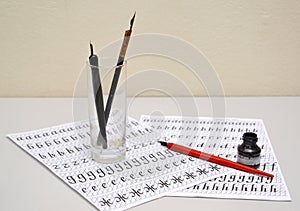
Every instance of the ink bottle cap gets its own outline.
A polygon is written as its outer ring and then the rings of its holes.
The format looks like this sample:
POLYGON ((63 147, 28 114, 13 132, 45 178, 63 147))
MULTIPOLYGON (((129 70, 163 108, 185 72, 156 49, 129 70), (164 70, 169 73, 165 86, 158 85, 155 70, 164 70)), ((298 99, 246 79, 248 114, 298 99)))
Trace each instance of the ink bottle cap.
POLYGON ((258 168, 260 164, 260 156, 261 150, 259 146, 255 143, 258 141, 257 134, 250 132, 246 132, 245 134, 244 132, 242 139, 243 139, 243 143, 240 145, 238 145, 238 155, 237 162, 251 167, 258 168))

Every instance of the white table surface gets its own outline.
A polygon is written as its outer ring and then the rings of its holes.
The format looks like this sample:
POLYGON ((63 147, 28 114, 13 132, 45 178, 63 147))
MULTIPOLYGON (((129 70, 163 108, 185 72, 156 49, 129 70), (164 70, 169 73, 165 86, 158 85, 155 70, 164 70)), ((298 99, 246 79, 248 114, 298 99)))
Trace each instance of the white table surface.
MULTIPOLYGON (((0 157, 1 174, 0 185, 0 210, 52 210, 97 210, 82 197, 70 188, 42 165, 26 153, 6 137, 6 134, 31 130, 52 126, 73 121, 72 108, 72 98, 0 98, 0 157)), ((133 208, 130 210, 161 210, 165 209, 174 210, 224 210, 255 211, 278 210, 282 211, 299 210, 300 187, 299 182, 299 169, 300 143, 298 132, 300 115, 300 97, 248 97, 246 98, 225 98, 226 108, 225 114, 227 117, 254 118, 263 119, 292 198, 292 202, 280 202, 245 200, 219 199, 198 198, 164 197, 133 208)), ((190 105, 186 98, 179 98, 180 106, 170 99, 166 98, 136 98, 130 103, 129 115, 138 119, 141 114, 153 114, 176 115, 181 114, 180 107, 184 110, 185 115, 190 105)), ((208 98, 196 98, 200 116, 210 116, 212 112, 208 98)))

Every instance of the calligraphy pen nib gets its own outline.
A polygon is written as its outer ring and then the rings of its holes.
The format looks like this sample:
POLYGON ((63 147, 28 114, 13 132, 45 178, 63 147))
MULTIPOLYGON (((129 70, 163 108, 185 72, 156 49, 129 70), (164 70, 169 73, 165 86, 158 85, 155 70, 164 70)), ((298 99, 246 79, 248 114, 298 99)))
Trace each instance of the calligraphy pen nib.
POLYGON ((162 146, 168 146, 167 143, 168 142, 158 141, 162 146))
POLYGON ((137 12, 135 12, 131 20, 130 21, 130 31, 132 31, 132 28, 134 21, 136 13, 137 12))
POLYGON ((91 42, 90 43, 90 54, 91 52, 90 56, 93 56, 94 55, 93 46, 91 42))

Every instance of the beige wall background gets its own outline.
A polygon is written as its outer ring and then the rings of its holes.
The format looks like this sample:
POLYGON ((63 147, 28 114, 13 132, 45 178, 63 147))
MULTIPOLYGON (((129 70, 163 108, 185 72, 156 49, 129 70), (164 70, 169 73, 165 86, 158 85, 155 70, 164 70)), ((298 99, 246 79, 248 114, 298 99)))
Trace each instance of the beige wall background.
MULTIPOLYGON (((203 52, 213 65, 222 83, 226 96, 249 96, 300 95, 300 27, 300 1, 294 0, 242 0, 238 1, 222 0, 215 1, 179 0, 172 1, 168 0, 153 1, 139 0, 131 1, 67 0, 63 1, 55 0, 0 0, 0 96, 72 96, 74 87, 83 65, 89 54, 89 43, 91 39, 98 50, 109 43, 122 38, 132 14, 136 11, 137 15, 133 34, 148 33, 170 34, 185 40, 189 42, 203 52)), ((183 67, 179 64, 160 58, 141 57, 128 62, 128 74, 134 74, 142 68, 156 64, 155 68, 172 69, 173 73, 186 82, 194 95, 201 96, 208 94, 199 82, 194 79, 192 74, 187 74, 183 67)), ((144 95, 160 95, 154 92, 145 92, 144 95)), ((178 89, 177 95, 186 95, 178 89)))

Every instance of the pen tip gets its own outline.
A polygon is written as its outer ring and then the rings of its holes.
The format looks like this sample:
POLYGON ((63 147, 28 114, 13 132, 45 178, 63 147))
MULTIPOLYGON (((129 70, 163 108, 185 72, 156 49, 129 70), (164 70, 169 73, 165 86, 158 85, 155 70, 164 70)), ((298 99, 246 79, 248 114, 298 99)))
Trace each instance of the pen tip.
POLYGON ((131 20, 130 21, 130 30, 131 32, 132 28, 136 14, 136 12, 135 12, 131 20))
POLYGON ((93 46, 90 40, 90 51, 91 55, 90 53, 91 56, 94 55, 93 46))
POLYGON ((158 142, 163 146, 167 146, 167 142, 159 141, 158 142))

